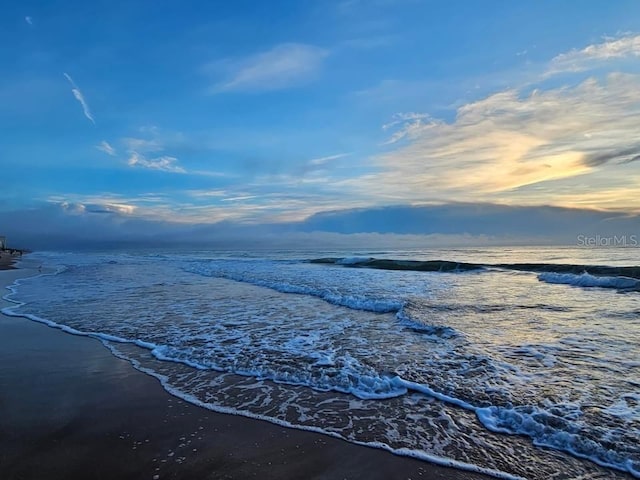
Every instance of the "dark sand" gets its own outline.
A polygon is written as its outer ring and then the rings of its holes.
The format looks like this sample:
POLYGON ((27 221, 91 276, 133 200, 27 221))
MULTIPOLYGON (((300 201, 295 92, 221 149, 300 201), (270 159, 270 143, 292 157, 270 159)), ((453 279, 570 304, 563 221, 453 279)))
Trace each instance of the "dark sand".
MULTIPOLYGON (((7 252, 1 251, 0 252, 0 270, 9 270, 14 268, 13 264, 15 259, 15 257, 7 252)), ((3 292, 0 296, 4 295, 4 293, 3 292)))
MULTIPOLYGON (((156 379, 137 371, 127 362, 116 358, 96 340, 72 335, 25 319, 0 315, 0 478, 4 480, 23 479, 221 479, 225 478, 296 479, 483 479, 488 477, 438 466, 375 449, 355 445, 319 434, 280 427, 270 423, 237 416, 218 414, 190 404, 168 394, 156 379)), ((27 273, 26 269, 0 272, 0 283, 4 296, 4 285, 27 273)), ((1 307, 9 305, 1 300, 1 307)))

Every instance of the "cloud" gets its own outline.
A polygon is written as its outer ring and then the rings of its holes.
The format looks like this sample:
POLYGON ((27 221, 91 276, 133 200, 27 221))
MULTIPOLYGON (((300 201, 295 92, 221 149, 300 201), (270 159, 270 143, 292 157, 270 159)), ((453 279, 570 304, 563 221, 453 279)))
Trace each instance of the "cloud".
POLYGON ((235 202, 248 200, 253 199, 258 197, 255 195, 244 195, 246 196, 230 197, 229 197, 221 199, 221 201, 226 202, 235 202))
POLYGON ((174 173, 186 173, 185 169, 178 165, 177 166, 178 159, 170 156, 161 156, 149 159, 145 158, 145 156, 137 152, 130 152, 130 156, 127 163, 131 166, 139 166, 155 170, 174 173))
POLYGON ((73 215, 81 215, 87 213, 114 214, 125 215, 130 215, 134 212, 136 207, 132 205, 117 203, 99 202, 101 203, 81 203, 64 201, 56 202, 54 201, 53 203, 58 205, 65 213, 73 215))
POLYGON ((350 157, 353 153, 348 152, 342 153, 324 156, 310 159, 293 168, 289 174, 284 176, 287 177, 285 181, 301 182, 310 182, 315 178, 339 167, 339 163, 337 161, 346 157, 350 157))
POLYGON ((165 148, 165 144, 161 135, 160 129, 156 127, 143 127, 139 131, 147 136, 145 138, 129 137, 122 139, 128 154, 127 164, 132 167, 141 167, 161 171, 173 173, 186 173, 185 169, 179 165, 176 157, 164 154, 165 148))
POLYGON ((640 35, 629 35, 614 39, 608 39, 601 43, 590 45, 582 49, 575 49, 557 56, 552 60, 547 74, 550 75, 563 72, 578 72, 588 70, 600 64, 604 61, 608 61, 616 59, 633 58, 640 57, 640 35))
MULTIPOLYGON (((620 165, 637 160, 640 150, 636 145, 628 145, 636 136, 640 114, 640 75, 613 73, 601 81, 588 79, 573 87, 553 88, 524 93, 516 89, 507 90, 461 106, 453 121, 431 120, 424 122, 421 114, 396 115, 387 130, 397 129, 388 142, 395 148, 374 158, 379 171, 360 178, 342 181, 342 186, 365 192, 373 192, 388 201, 403 202, 423 202, 431 200, 458 200, 503 201, 516 198, 518 189, 530 185, 543 185, 547 182, 556 181, 583 176, 589 183, 594 194, 601 189, 639 187, 631 176, 626 185, 612 187, 605 182, 620 165), (395 143, 400 139, 406 140, 401 144, 395 143)), ((553 203, 555 199, 554 189, 549 188, 537 202, 553 203)), ((640 200, 632 200, 635 209, 640 208, 640 200)))
POLYGON ((146 153, 159 152, 164 150, 164 146, 157 133, 153 133, 154 138, 137 138, 127 137, 122 140, 126 146, 128 150, 138 151, 146 153))
POLYGON ((72 92, 74 96, 78 101, 81 104, 85 117, 89 120, 95 125, 95 121, 92 115, 89 107, 82 93, 69 74, 63 72, 63 74, 68 80, 72 87, 72 92))
POLYGON ((55 201, 20 211, 0 211, 0 222, 7 227, 5 232, 16 246, 24 248, 63 249, 76 248, 121 247, 124 241, 127 245, 158 246, 193 245, 212 247, 240 248, 270 245, 279 245, 287 248, 340 246, 354 248, 364 245, 376 247, 503 244, 557 243, 576 245, 577 235, 598 235, 607 236, 636 234, 639 217, 616 213, 608 213, 585 209, 572 209, 553 207, 512 207, 488 204, 450 204, 421 207, 402 206, 345 210, 322 213, 299 222, 245 225, 225 215, 213 215, 201 223, 176 222, 145 214, 144 209, 122 201, 95 198, 87 201, 55 201))
POLYGON ((85 212, 92 213, 111 214, 126 215, 130 215, 134 213, 136 207, 132 205, 122 204, 106 203, 101 204, 89 204, 83 205, 85 212))
POLYGON ((319 71, 328 52, 316 46, 296 43, 284 43, 276 46, 270 50, 250 56, 240 60, 229 60, 209 65, 207 70, 214 71, 225 70, 227 79, 217 84, 211 89, 211 93, 230 92, 258 92, 282 89, 297 86, 308 81, 319 71))
POLYGON ((431 234, 450 235, 470 234, 474 236, 487 235, 502 237, 515 237, 574 241, 578 234, 636 233, 640 215, 629 215, 618 212, 606 212, 589 209, 581 209, 546 206, 511 206, 486 203, 449 203, 431 205, 415 206, 399 205, 395 206, 348 209, 318 213, 299 223, 298 228, 305 231, 328 231, 346 234, 363 233, 389 233, 419 235, 431 234))
POLYGON ((594 167, 600 166, 610 162, 625 163, 631 163, 640 160, 640 145, 636 145, 631 147, 613 149, 609 151, 600 152, 588 155, 585 159, 585 164, 594 167))
POLYGON ((436 126, 442 122, 432 118, 429 114, 410 112, 406 113, 398 113, 394 114, 392 121, 382 126, 382 129, 386 131, 398 126, 402 124, 402 128, 398 129, 387 141, 382 144, 386 145, 393 144, 407 137, 410 137, 427 128, 436 126))
POLYGON ((33 26, 33 18, 30 16, 25 16, 25 21, 28 25, 33 26))
POLYGON ((317 158, 307 161, 308 165, 313 166, 320 166, 325 165, 330 162, 350 155, 349 153, 340 153, 342 154, 338 154, 317 158))
POLYGON ((103 141, 95 147, 97 148, 97 149, 111 156, 116 156, 117 154, 115 150, 108 142, 104 141, 103 141))
POLYGON ((401 112, 393 115, 392 120, 388 123, 384 124, 382 127, 383 130, 387 130, 399 124, 412 121, 419 121, 427 119, 431 119, 430 115, 425 113, 409 112, 401 112))

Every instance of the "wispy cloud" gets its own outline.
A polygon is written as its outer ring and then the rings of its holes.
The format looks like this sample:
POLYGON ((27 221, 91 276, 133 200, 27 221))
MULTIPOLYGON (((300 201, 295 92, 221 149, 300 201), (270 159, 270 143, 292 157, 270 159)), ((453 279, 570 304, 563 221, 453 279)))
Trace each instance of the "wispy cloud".
POLYGON ((320 69, 325 58, 328 54, 327 50, 311 45, 295 43, 284 43, 276 46, 270 50, 253 55, 243 59, 227 60, 208 65, 207 70, 215 74, 223 73, 228 77, 211 88, 211 93, 217 93, 234 91, 249 92, 256 92, 283 89, 299 85, 310 80, 320 69))
POLYGON ((155 127, 142 127, 139 132, 145 135, 144 137, 127 137, 122 140, 126 148, 128 155, 127 164, 132 167, 139 167, 173 173, 186 173, 186 171, 179 163, 178 159, 173 156, 165 154, 165 143, 159 128, 155 127))
POLYGON ((402 124, 406 122, 411 122, 420 121, 433 118, 428 114, 424 113, 410 112, 401 112, 393 115, 392 120, 382 126, 382 130, 387 130, 399 124, 402 124))
POLYGON ((402 128, 397 129, 387 141, 382 144, 387 145, 395 143, 405 138, 411 137, 417 133, 422 131, 426 128, 434 127, 443 122, 441 122, 433 118, 429 114, 412 112, 405 113, 398 113, 394 114, 392 121, 382 126, 382 129, 386 131, 398 126, 402 124, 402 128))
POLYGON ((52 196, 47 199, 48 203, 59 206, 65 213, 73 215, 81 215, 89 213, 128 215, 133 214, 137 207, 132 204, 124 202, 114 197, 102 197, 98 196, 80 197, 73 195, 67 196, 52 196))
POLYGON ((628 35, 615 39, 608 39, 600 43, 590 45, 582 49, 575 49, 557 56, 551 61, 547 75, 550 75, 563 72, 578 72, 590 69, 604 61, 619 59, 640 57, 640 35, 628 35))
POLYGON ((133 205, 110 203, 102 203, 100 204, 87 204, 83 205, 85 212, 90 213, 116 214, 123 215, 130 215, 134 213, 137 208, 133 205))
POLYGON ((258 197, 255 195, 243 195, 245 196, 229 197, 221 199, 222 202, 236 202, 254 199, 258 197))
POLYGON ((74 96, 82 106, 83 112, 86 118, 92 122, 95 126, 95 121, 92 115, 89 107, 81 91, 72 78, 68 73, 62 73, 67 79, 71 85, 72 88, 72 92, 74 96))
POLYGON ((47 202, 60 206, 69 214, 78 215, 101 213, 111 213, 136 217, 147 220, 151 219, 189 224, 198 223, 203 224, 221 221, 233 221, 243 224, 252 224, 286 222, 301 220, 319 211, 334 210, 348 206, 354 207, 363 205, 341 202, 307 193, 295 195, 262 191, 248 192, 244 185, 228 190, 184 191, 184 201, 177 201, 173 198, 156 194, 142 194, 131 197, 112 193, 105 193, 93 195, 75 194, 71 193, 47 197, 47 202))
POLYGON ((204 199, 213 198, 220 198, 224 197, 228 195, 228 191, 221 189, 209 189, 207 190, 188 190, 184 192, 188 196, 196 198, 206 198, 204 199))
POLYGON ((101 143, 96 146, 97 149, 111 156, 116 156, 117 154, 115 149, 106 141, 102 141, 101 143))
POLYGON ((128 150, 133 151, 137 151, 146 153, 159 152, 164 150, 164 146, 162 141, 157 133, 153 133, 153 138, 147 138, 127 137, 122 140, 126 146, 128 150))
POLYGON ((175 152, 191 152, 204 148, 198 141, 194 142, 182 133, 163 130, 155 126, 138 127, 135 136, 120 138, 119 143, 126 156, 124 160, 129 167, 144 168, 172 173, 188 174, 193 176, 219 178, 235 176, 227 173, 210 170, 188 169, 180 165, 180 160, 175 156, 175 152))
POLYGON ((25 21, 28 25, 33 26, 33 18, 30 16, 25 16, 25 21))
POLYGON ((307 163, 311 166, 320 166, 325 165, 333 161, 350 155, 350 153, 339 153, 341 154, 336 154, 322 157, 309 160, 307 163))
POLYGON ((161 156, 149 159, 147 159, 144 155, 137 152, 130 152, 130 156, 127 163, 131 166, 139 166, 155 170, 176 173, 186 173, 185 169, 178 165, 178 159, 170 156, 161 156))

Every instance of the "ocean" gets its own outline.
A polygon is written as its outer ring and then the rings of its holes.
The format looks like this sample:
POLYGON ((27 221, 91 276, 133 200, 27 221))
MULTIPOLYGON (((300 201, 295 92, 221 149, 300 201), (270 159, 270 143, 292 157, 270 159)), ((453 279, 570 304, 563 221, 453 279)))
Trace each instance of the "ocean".
POLYGON ((493 248, 334 251, 156 251, 77 253, 37 252, 29 258, 54 272, 16 281, 7 297, 15 304, 2 312, 28 318, 73 333, 97 338, 115 355, 129 361, 136 368, 159 379, 168 393, 215 411, 261 419, 289 427, 310 430, 427 461, 504 478, 551 479, 640 478, 640 248, 493 248))

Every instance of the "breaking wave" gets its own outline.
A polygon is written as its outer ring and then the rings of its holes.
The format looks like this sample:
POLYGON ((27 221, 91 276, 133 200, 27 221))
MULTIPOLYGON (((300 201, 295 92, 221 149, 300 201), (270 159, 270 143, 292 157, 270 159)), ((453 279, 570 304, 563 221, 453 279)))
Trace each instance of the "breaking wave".
POLYGON ((371 257, 347 257, 341 258, 327 257, 314 259, 308 262, 316 264, 338 265, 351 268, 363 268, 385 270, 435 272, 457 273, 477 271, 479 272, 497 269, 536 273, 540 273, 538 278, 542 281, 549 283, 565 284, 586 287, 594 287, 624 289, 640 289, 640 266, 618 266, 544 263, 489 263, 485 264, 439 260, 407 260, 379 259, 371 257))
POLYGON ((628 277, 620 276, 616 277, 600 276, 595 276, 585 272, 581 274, 544 272, 537 276, 539 280, 547 283, 558 284, 563 284, 584 287, 615 288, 613 289, 627 290, 640 288, 640 280, 628 277))

